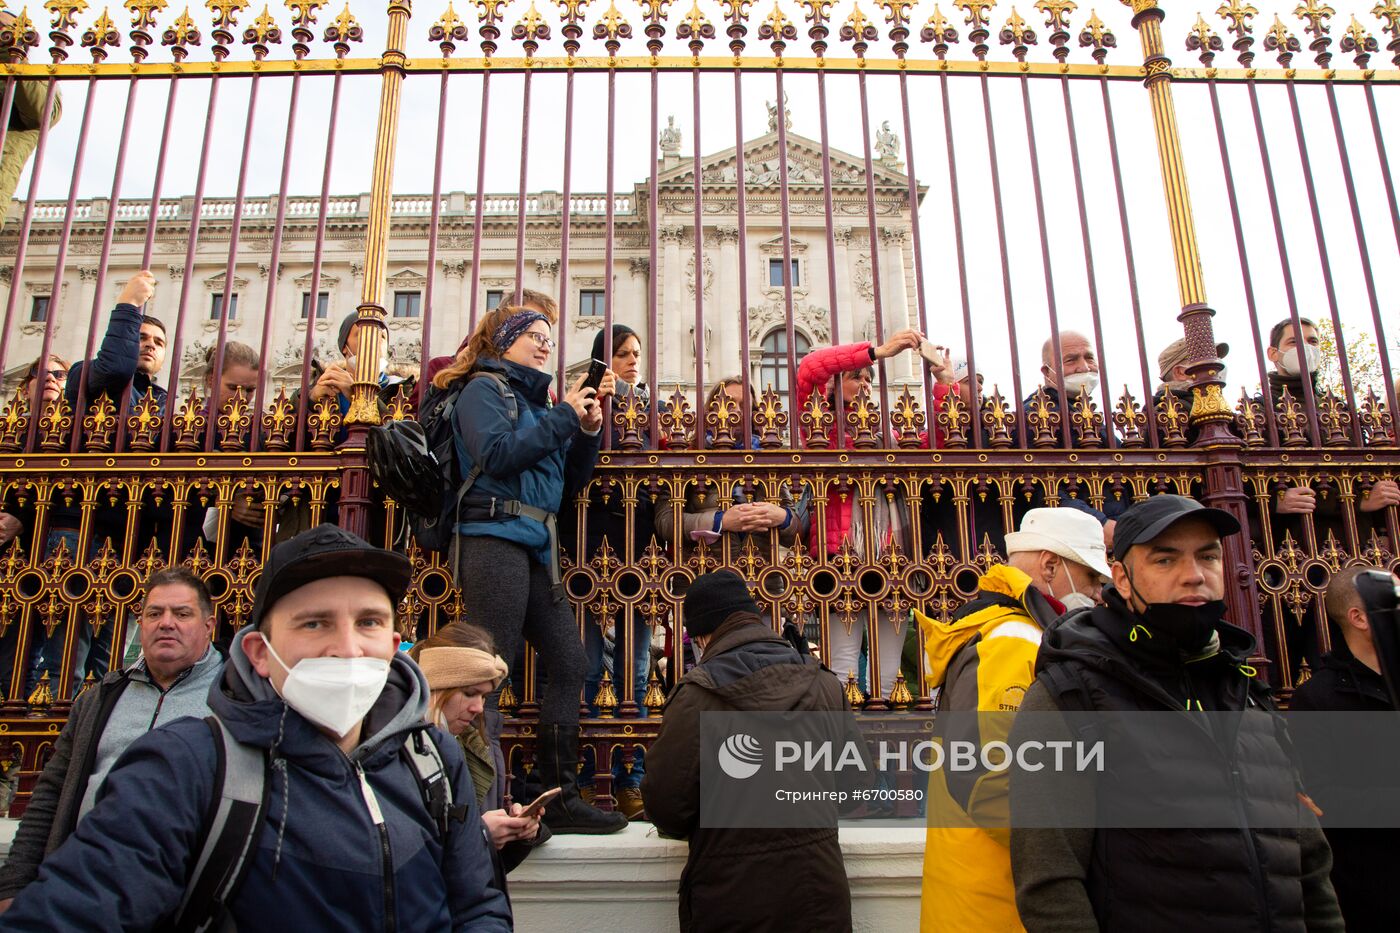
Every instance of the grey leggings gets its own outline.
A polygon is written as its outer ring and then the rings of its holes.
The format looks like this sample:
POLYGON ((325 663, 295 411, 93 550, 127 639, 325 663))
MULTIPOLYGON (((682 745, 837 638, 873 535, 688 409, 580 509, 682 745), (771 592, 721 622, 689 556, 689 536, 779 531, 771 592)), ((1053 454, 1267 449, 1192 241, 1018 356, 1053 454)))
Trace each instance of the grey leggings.
MULTIPOLYGON (((464 620, 485 629, 494 641, 497 652, 513 669, 522 637, 537 651, 547 682, 543 696, 539 698, 541 723, 576 726, 579 720, 581 695, 586 665, 584 649, 567 600, 556 602, 548 568, 538 562, 524 546, 497 537, 459 536, 459 579, 465 611, 464 620)), ((512 668, 512 682, 517 696, 523 699, 523 683, 512 668)), ((488 709, 496 710, 499 690, 488 697, 488 709)))

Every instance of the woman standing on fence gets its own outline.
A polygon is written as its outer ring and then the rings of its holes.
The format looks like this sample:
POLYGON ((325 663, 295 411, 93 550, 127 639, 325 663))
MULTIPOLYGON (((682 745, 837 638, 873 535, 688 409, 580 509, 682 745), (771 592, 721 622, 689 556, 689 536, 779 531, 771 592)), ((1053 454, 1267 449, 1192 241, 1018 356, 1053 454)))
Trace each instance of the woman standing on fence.
MULTIPOLYGON (((824 527, 818 525, 814 517, 809 550, 815 556, 837 554, 848 539, 859 560, 864 563, 866 542, 873 541, 876 561, 897 545, 906 557, 914 556, 917 545, 909 536, 907 502, 896 487, 892 498, 877 494, 868 522, 855 489, 832 487, 827 497, 824 527)), ((825 391, 836 418, 845 418, 847 408, 873 379, 875 362, 909 351, 918 352, 924 338, 917 330, 908 329, 895 334, 879 347, 867 341, 816 349, 804 357, 798 368, 796 411, 801 412, 813 392, 825 391)), ((849 628, 833 614, 829 621, 824 657, 830 669, 841 679, 861 674, 862 642, 866 634, 863 611, 849 628)), ((892 619, 883 608, 878 608, 878 634, 879 684, 869 684, 871 696, 889 697, 898 673, 908 619, 892 619)), ((846 429, 846 447, 853 448, 853 431, 846 429)))
POLYGON ((507 672, 506 662, 496 655, 490 636, 480 627, 457 621, 440 629, 430 637, 414 645, 408 655, 420 665, 431 691, 427 719, 455 736, 464 753, 483 821, 507 873, 520 863, 534 847, 548 840, 550 834, 537 818, 522 816, 523 806, 516 801, 506 810, 503 799, 510 775, 498 741, 491 737, 491 732, 500 733, 499 721, 488 731, 488 718, 499 719, 499 713, 485 711, 485 699, 499 687, 507 672))
MULTIPOLYGON (((602 414, 593 389, 583 388, 584 377, 554 406, 549 396, 553 317, 539 311, 503 305, 485 315, 456 361, 436 376, 433 383, 444 390, 459 380, 465 384, 452 415, 459 474, 469 486, 462 501, 455 545, 458 575, 467 619, 487 630, 501 656, 515 660, 522 636, 537 651, 547 680, 540 703, 535 772, 545 785, 563 788, 545 813, 545 822, 554 833, 609 833, 625 828, 626 818, 590 807, 580 799, 576 785, 580 696, 585 670, 585 654, 558 575, 557 512, 588 483, 599 448, 602 414)), ((488 710, 497 710, 498 690, 488 699, 488 710)))

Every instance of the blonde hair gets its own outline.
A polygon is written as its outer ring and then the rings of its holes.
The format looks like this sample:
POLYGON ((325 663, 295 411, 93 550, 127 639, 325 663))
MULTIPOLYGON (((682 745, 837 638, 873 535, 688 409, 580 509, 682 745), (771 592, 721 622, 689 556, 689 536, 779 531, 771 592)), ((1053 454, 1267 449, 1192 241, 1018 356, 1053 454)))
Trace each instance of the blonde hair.
MULTIPOLYGON (((473 648, 492 654, 496 651, 493 639, 484 629, 466 622, 458 621, 440 628, 432 635, 415 643, 408 651, 409 657, 416 663, 422 652, 431 648, 473 648)), ((462 688, 451 688, 431 691, 427 716, 428 721, 435 724, 439 722, 443 708, 450 697, 462 688)), ((484 716, 475 724, 484 737, 484 716)))
MULTIPOLYGON (((482 358, 499 358, 501 353, 491 340, 497 329, 509 318, 528 309, 521 306, 503 304, 484 315, 463 349, 459 351, 452 363, 439 372, 432 380, 432 384, 439 389, 446 389, 455 381, 468 375, 482 358)), ((544 313, 551 327, 557 322, 557 311, 541 305, 540 310, 544 313)))

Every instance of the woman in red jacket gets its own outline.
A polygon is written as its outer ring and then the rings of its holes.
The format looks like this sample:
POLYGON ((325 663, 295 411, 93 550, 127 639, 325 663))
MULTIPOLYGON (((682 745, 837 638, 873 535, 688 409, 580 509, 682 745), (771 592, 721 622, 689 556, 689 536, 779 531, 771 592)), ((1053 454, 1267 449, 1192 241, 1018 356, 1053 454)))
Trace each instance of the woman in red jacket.
MULTIPOLYGON (((909 351, 918 352, 925 338, 915 329, 902 330, 877 347, 868 341, 816 349, 803 358, 797 373, 797 412, 801 411, 814 391, 825 392, 837 418, 845 416, 845 409, 873 379, 875 362, 909 351), (837 397, 842 400, 839 408, 834 404, 837 397)), ((826 502, 824 527, 817 526, 814 513, 810 549, 813 556, 836 554, 848 538, 860 559, 865 560, 865 543, 873 538, 877 560, 897 543, 906 558, 915 555, 918 545, 909 537, 908 506, 898 490, 893 500, 877 497, 870 525, 866 525, 863 509, 857 509, 858 497, 849 489, 844 492, 833 488, 826 502)), ((826 647, 827 665, 842 679, 858 671, 862 640, 866 626, 858 619, 849 629, 837 618, 831 617, 826 647)), ((898 673, 906 619, 891 619, 884 609, 878 609, 879 696, 889 697, 898 673)), ((852 431, 846 430, 846 447, 853 448, 852 431)))

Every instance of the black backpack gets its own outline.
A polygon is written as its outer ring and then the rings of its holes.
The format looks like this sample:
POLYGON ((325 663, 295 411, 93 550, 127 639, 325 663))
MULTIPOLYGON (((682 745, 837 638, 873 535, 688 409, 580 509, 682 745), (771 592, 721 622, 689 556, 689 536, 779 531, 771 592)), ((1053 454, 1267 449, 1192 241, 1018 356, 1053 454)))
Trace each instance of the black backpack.
POLYGON ((366 441, 370 474, 386 495, 402 506, 406 513, 406 528, 424 551, 445 553, 452 543, 463 499, 481 474, 477 465, 464 478, 460 476, 456 455, 453 421, 454 410, 461 393, 472 379, 487 378, 501 394, 512 426, 518 421, 518 402, 505 377, 494 372, 473 372, 466 380, 457 380, 445 389, 429 386, 416 421, 394 421, 372 428, 366 441))

